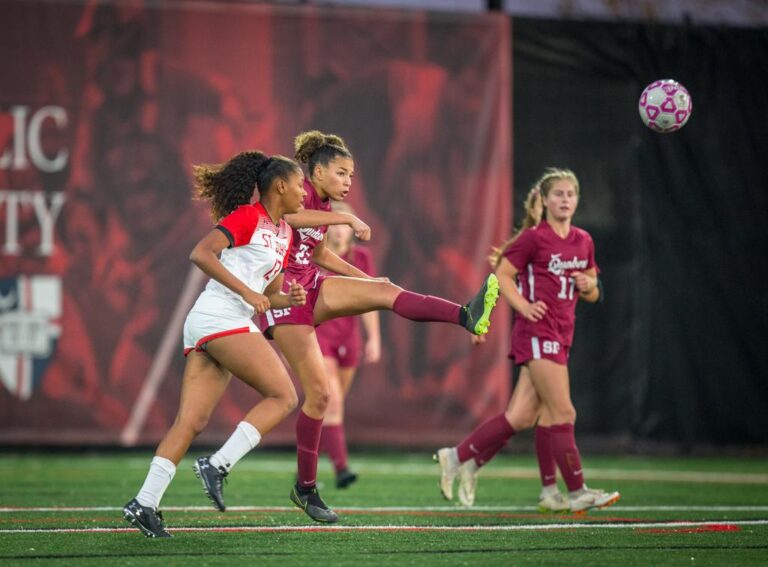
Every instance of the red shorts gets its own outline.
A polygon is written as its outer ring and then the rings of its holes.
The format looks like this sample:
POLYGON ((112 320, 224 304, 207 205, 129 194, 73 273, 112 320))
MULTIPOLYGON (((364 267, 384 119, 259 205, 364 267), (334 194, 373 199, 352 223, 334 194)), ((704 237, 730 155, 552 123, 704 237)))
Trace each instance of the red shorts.
POLYGON ((534 336, 532 337, 516 337, 513 339, 512 348, 508 356, 518 365, 522 365, 531 360, 547 359, 562 365, 567 365, 570 349, 570 345, 563 345, 559 337, 534 336))
POLYGON ((323 356, 333 358, 337 360, 339 367, 346 368, 354 368, 358 366, 360 362, 362 350, 362 341, 357 333, 353 333, 345 340, 340 340, 328 338, 323 334, 318 332, 317 337, 323 356))
POLYGON ((306 289, 307 295, 305 304, 301 306, 293 306, 281 309, 272 309, 268 310, 263 314, 259 315, 258 326, 264 333, 276 325, 287 324, 316 326, 314 319, 314 308, 319 296, 320 288, 322 283, 327 277, 318 274, 312 288, 306 289))

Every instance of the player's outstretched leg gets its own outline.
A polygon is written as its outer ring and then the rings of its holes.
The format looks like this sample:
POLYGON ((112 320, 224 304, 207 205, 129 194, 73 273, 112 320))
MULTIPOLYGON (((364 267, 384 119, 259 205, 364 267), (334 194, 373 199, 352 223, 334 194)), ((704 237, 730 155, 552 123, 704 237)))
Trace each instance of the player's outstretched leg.
POLYGON ((490 325, 490 316, 496 304, 499 293, 499 283, 495 274, 491 273, 486 278, 477 294, 466 304, 462 308, 462 318, 465 328, 470 332, 476 335, 483 335, 488 332, 490 325))
POLYGON ((299 508, 303 510, 309 517, 318 522, 325 523, 335 523, 339 520, 337 514, 327 506, 320 496, 316 487, 306 488, 300 487, 297 482, 291 491, 290 496, 291 501, 299 508))
POLYGON ((459 470, 459 463, 455 448, 441 448, 433 455, 433 459, 440 465, 441 475, 439 486, 442 494, 445 499, 449 501, 453 499, 453 485, 459 470))
POLYGON ((199 457, 193 465, 193 470, 196 476, 201 480, 204 491, 216 508, 221 511, 225 511, 226 509, 223 497, 223 488, 224 480, 227 476, 228 472, 222 468, 215 467, 210 461, 210 457, 199 457))
POLYGON ((165 529, 162 513, 151 507, 147 507, 143 506, 134 498, 127 503, 123 508, 123 515, 124 519, 140 530, 145 536, 150 537, 166 538, 173 537, 165 529))

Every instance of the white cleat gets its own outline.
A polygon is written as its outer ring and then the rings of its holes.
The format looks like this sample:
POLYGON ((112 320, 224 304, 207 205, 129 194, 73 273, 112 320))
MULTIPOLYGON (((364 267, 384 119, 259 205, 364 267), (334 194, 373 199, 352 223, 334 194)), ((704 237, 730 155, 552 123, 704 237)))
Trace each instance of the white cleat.
POLYGON ((453 484, 458 472, 458 464, 456 456, 452 454, 455 450, 452 448, 441 448, 437 452, 432 458, 439 464, 441 471, 441 478, 439 484, 442 495, 447 500, 451 501, 453 498, 453 484))
POLYGON ((582 513, 595 508, 605 508, 612 505, 618 501, 620 497, 619 491, 605 492, 604 490, 596 489, 584 488, 582 493, 578 497, 570 498, 570 505, 572 513, 582 513))
POLYGON ((479 469, 473 459, 470 459, 458 467, 459 480, 458 491, 458 498, 462 505, 469 507, 473 506, 475 500, 479 469))
POLYGON ((541 497, 538 504, 538 510, 542 513, 568 513, 571 509, 569 500, 566 496, 559 492, 541 497))

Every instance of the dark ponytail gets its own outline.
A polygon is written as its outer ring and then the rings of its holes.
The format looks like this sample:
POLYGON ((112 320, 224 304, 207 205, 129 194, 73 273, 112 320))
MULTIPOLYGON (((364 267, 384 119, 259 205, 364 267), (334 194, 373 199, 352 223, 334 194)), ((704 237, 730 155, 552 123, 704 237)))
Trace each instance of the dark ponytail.
POLYGON ((268 191, 276 177, 287 179, 289 174, 300 170, 298 164, 291 159, 281 156, 269 157, 258 151, 246 151, 238 154, 223 164, 201 165, 193 166, 196 193, 199 199, 209 201, 213 221, 217 222, 241 205, 250 204, 257 186, 262 193, 268 191))

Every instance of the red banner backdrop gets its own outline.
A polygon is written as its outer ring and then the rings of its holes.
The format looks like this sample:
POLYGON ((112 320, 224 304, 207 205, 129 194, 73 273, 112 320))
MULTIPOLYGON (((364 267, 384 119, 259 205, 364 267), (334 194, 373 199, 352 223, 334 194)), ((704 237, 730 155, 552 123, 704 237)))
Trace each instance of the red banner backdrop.
MULTIPOLYGON (((485 274, 488 247, 504 239, 511 223, 509 25, 502 15, 454 16, 404 12, 287 8, 187 2, 152 8, 136 3, 82 3, 11 1, 0 4, 0 328, 0 442, 74 444, 155 443, 175 417, 183 362, 180 325, 205 280, 187 260, 190 249, 211 227, 205 207, 191 199, 190 164, 220 161, 248 147, 289 155, 294 134, 313 127, 343 135, 356 157, 356 176, 349 202, 373 228, 371 247, 382 274, 410 289, 465 301, 485 274)), ((383 361, 361 369, 348 401, 347 418, 351 443, 421 445, 450 441, 505 404, 509 391, 509 368, 506 360, 508 312, 502 307, 487 345, 473 349, 465 332, 448 325, 412 323, 383 315, 383 361)), ((258 399, 256 393, 234 380, 202 439, 219 441, 258 399)), ((288 419, 266 442, 291 443, 294 419, 288 419)))

